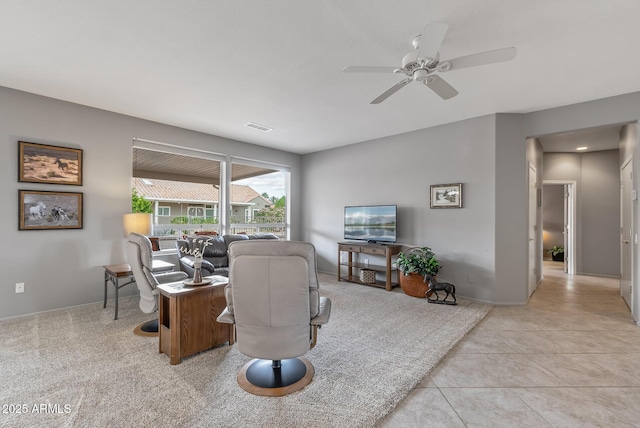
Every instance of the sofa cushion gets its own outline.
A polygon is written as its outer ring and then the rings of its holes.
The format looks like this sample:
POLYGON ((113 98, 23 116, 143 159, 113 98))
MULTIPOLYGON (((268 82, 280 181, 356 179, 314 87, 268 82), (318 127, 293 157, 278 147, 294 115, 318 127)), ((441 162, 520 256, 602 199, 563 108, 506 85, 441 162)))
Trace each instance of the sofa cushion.
POLYGON ((273 239, 277 240, 279 239, 275 234, 271 233, 258 233, 254 234, 248 235, 249 239, 273 239))
POLYGON ((225 242, 227 249, 231 242, 242 240, 247 240, 250 238, 245 234, 231 234, 227 235, 224 235, 223 238, 225 242))

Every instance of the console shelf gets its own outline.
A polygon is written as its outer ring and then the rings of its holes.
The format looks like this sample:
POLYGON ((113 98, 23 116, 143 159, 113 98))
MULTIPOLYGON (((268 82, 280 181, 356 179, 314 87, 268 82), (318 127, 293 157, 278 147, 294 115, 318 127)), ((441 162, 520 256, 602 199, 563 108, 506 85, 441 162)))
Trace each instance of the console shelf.
POLYGON ((392 258, 399 253, 402 245, 390 244, 358 243, 342 242, 338 242, 338 281, 342 280, 360 284, 379 287, 391 291, 393 287, 399 284, 392 282, 392 272, 396 269, 392 267, 392 258), (385 273, 385 280, 372 283, 365 283, 360 280, 358 272, 363 269, 371 270, 385 273), (384 257, 385 265, 367 264, 354 260, 353 254, 367 254, 384 257), (342 267, 346 267, 347 275, 342 275, 342 267), (344 251, 347 255, 346 260, 343 260, 342 255, 344 251))

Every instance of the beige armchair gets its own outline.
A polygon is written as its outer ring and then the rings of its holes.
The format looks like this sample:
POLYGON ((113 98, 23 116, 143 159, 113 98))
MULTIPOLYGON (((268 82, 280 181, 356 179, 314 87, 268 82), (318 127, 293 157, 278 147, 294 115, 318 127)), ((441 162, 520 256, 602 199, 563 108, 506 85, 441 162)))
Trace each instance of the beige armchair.
MULTIPOLYGON (((148 237, 137 233, 130 233, 127 244, 127 252, 128 260, 138 288, 140 293, 140 309, 145 313, 154 313, 158 308, 158 300, 156 286, 160 283, 164 283, 180 281, 188 278, 187 274, 181 271, 160 273, 153 273, 152 252, 152 247, 151 242, 148 237)), ((146 323, 139 327, 140 331, 144 333, 158 333, 158 318, 146 323)))
POLYGON ((332 301, 319 295, 315 250, 311 243, 284 241, 238 241, 229 245, 229 285, 224 289, 228 307, 218 317, 219 322, 235 324, 236 345, 241 353, 254 358, 241 369, 237 381, 244 390, 257 395, 280 396, 299 390, 311 382, 314 374, 313 365, 302 355, 315 346, 318 328, 329 321, 332 301))

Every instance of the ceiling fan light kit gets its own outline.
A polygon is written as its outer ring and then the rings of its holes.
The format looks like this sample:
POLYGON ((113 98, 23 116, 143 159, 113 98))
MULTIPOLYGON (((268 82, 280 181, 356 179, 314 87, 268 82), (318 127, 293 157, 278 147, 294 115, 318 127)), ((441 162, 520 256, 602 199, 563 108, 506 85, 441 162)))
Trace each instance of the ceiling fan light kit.
POLYGON ((351 66, 343 68, 343 72, 403 73, 408 77, 395 84, 373 100, 370 104, 376 104, 380 103, 414 80, 423 83, 445 101, 457 95, 458 91, 442 78, 435 74, 465 68, 508 61, 514 58, 516 54, 516 49, 512 47, 478 53, 444 61, 440 61, 439 49, 448 30, 448 25, 441 22, 425 24, 422 34, 413 38, 412 42, 415 52, 411 52, 405 55, 402 60, 402 67, 372 66, 351 66))

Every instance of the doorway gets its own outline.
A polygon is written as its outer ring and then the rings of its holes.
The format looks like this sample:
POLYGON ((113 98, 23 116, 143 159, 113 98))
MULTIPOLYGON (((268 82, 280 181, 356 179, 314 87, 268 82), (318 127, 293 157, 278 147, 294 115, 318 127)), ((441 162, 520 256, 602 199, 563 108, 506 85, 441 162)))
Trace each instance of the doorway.
POLYGON ((564 254, 563 271, 570 275, 574 275, 576 270, 576 262, 578 250, 576 242, 576 226, 577 222, 576 211, 576 192, 577 185, 576 181, 570 180, 543 180, 543 246, 547 251, 556 246, 562 246, 564 249, 564 254))
MULTIPOLYGON (((563 195, 560 203, 561 217, 554 244, 545 243, 544 247, 547 251, 551 246, 565 246, 566 273, 619 278, 621 262, 620 231, 621 224, 620 205, 620 176, 621 172, 620 155, 623 146, 621 142, 621 125, 616 125, 575 131, 538 138, 542 150, 543 186, 551 185, 563 195)), ((547 237, 548 225, 545 218, 543 222, 543 239, 547 237)), ((546 208, 543 203, 543 217, 546 208)))

